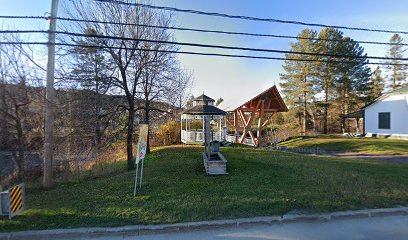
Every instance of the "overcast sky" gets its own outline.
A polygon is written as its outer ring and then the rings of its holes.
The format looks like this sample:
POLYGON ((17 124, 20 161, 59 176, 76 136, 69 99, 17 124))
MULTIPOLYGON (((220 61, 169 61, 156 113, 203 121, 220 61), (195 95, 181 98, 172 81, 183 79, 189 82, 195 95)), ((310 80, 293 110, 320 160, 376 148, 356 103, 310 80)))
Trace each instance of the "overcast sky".
MULTIPOLYGON (((332 1, 324 0, 285 0, 279 1, 265 0, 151 0, 154 5, 167 6, 236 15, 244 15, 265 18, 273 18, 326 24, 408 31, 408 1, 402 0, 353 0, 332 1)), ((193 92, 196 97, 203 92, 214 99, 221 97, 227 100, 241 102, 275 84, 279 84, 279 75, 282 71, 283 61, 246 59, 182 55, 178 55, 184 67, 193 71, 195 79, 193 92)), ((250 32, 270 34, 295 35, 305 27, 294 25, 238 20, 196 15, 178 12, 175 16, 175 24, 180 27, 199 28, 215 30, 250 32)), ((210 44, 289 50, 290 40, 282 39, 185 32, 176 32, 177 41, 210 44)), ((50 10, 51 0, 0 0, 0 15, 43 15, 50 10)), ((344 31, 346 35, 356 40, 381 41, 388 41, 391 35, 387 34, 352 31, 344 31)), ((3 22, 2 25, 12 25, 8 28, 41 29, 47 29, 47 22, 41 21, 35 21, 3 22)), ((386 51, 384 46, 363 44, 367 54, 373 56, 384 56, 386 51)), ((258 53, 221 50, 199 49, 183 46, 181 50, 239 54, 259 55, 258 53)), ((261 54, 267 56, 284 56, 277 54, 261 54)), ((408 44, 408 36, 404 35, 406 41, 408 44)))

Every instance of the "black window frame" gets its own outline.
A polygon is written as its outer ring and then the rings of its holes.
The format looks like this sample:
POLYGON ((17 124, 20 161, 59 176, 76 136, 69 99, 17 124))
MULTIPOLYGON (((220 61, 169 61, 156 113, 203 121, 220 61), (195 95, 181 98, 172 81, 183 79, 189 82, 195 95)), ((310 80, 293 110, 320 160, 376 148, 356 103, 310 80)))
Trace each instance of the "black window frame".
POLYGON ((391 112, 379 112, 378 115, 378 128, 381 129, 391 129, 391 112))

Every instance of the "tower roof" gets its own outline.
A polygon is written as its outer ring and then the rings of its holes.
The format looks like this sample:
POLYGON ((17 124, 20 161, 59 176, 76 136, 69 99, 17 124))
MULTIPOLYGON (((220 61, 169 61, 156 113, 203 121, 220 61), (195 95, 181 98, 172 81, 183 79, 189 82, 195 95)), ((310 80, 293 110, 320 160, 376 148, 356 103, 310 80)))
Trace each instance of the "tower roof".
POLYGON ((260 98, 265 100, 266 106, 266 112, 287 112, 288 109, 281 96, 276 86, 275 85, 259 94, 242 104, 242 103, 235 101, 223 101, 218 107, 223 110, 228 112, 232 112, 236 110, 242 109, 255 108, 257 103, 260 98))
POLYGON ((202 95, 194 99, 193 101, 215 101, 215 100, 203 94, 202 95))

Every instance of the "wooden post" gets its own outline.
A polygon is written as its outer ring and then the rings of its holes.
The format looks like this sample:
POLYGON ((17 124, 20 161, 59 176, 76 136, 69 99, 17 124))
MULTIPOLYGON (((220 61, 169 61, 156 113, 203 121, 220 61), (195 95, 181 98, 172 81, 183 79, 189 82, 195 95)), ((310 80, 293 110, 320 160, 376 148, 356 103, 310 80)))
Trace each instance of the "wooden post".
POLYGON ((234 112, 234 119, 235 135, 236 135, 235 138, 235 143, 238 143, 238 139, 237 135, 239 134, 239 128, 238 130, 239 126, 238 112, 236 109, 234 112))
POLYGON ((49 31, 48 56, 47 71, 46 93, 45 110, 45 130, 44 153, 44 159, 43 182, 43 186, 47 188, 54 186, 53 173, 53 169, 52 165, 54 152, 54 119, 55 91, 54 86, 55 58, 56 20, 58 9, 58 0, 52 0, 52 1, 49 31))
POLYGON ((259 147, 262 143, 262 136, 261 138, 263 123, 264 113, 265 101, 263 100, 261 100, 262 102, 260 106, 259 116, 258 123, 257 136, 257 140, 256 145, 259 147))

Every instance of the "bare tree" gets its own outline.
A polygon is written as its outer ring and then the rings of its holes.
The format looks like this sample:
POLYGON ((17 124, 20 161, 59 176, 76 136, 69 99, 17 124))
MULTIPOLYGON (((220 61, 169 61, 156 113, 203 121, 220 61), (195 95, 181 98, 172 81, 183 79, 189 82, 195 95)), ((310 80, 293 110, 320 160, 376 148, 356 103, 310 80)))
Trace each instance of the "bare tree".
POLYGON ((193 73, 190 71, 179 67, 175 68, 172 74, 173 80, 165 93, 165 97, 169 103, 173 105, 177 109, 173 110, 176 112, 181 109, 187 106, 190 99, 192 86, 193 86, 193 73))
MULTIPOLYGON (((2 123, 1 127, 0 136, 2 140, 2 149, 11 151, 12 155, 12 159, 17 170, 18 179, 21 179, 25 166, 25 155, 28 150, 38 149, 41 144, 42 138, 42 116, 40 112, 35 110, 41 109, 42 91, 38 86, 41 82, 40 75, 43 69, 39 69, 33 63, 33 58, 28 57, 31 50, 21 44, 16 44, 12 45, 2 44, 0 48, 0 110, 2 123)), ((1 37, 3 42, 23 42, 18 36, 9 35, 1 37)))
MULTIPOLYGON (((102 48, 109 54, 116 67, 115 74, 112 74, 113 83, 126 98, 126 105, 120 106, 127 110, 128 115, 127 130, 127 152, 128 170, 134 169, 133 154, 132 150, 134 126, 136 116, 136 112, 142 109, 149 109, 149 106, 140 107, 136 105, 138 94, 138 90, 143 81, 143 75, 151 71, 157 80, 156 74, 159 70, 158 66, 163 64, 165 54, 157 52, 150 52, 170 48, 162 44, 148 44, 139 39, 168 39, 171 35, 164 29, 160 30, 153 30, 144 26, 149 25, 160 25, 165 27, 171 23, 171 16, 167 16, 162 12, 136 6, 131 7, 111 2, 104 3, 91 1, 91 2, 75 0, 67 7, 68 14, 72 17, 86 19, 96 20, 103 23, 77 23, 75 27, 83 32, 86 29, 93 29, 98 36, 107 36, 122 37, 121 39, 113 38, 106 38, 101 41, 102 48), (120 24, 109 24, 111 21, 120 24)), ((150 97, 149 101, 155 98, 150 97)))

